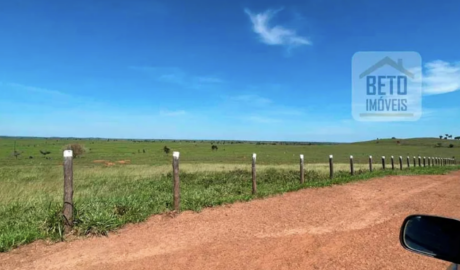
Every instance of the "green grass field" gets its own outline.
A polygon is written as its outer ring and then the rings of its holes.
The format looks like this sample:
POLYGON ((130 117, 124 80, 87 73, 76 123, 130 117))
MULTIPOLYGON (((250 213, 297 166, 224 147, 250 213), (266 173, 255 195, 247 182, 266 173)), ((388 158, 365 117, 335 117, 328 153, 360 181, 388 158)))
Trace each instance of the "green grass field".
POLYGON ((293 145, 273 144, 269 143, 261 145, 254 143, 219 142, 217 151, 211 151, 211 142, 189 141, 163 141, 137 142, 125 140, 82 140, 60 139, 24 139, 0 138, 0 166, 29 165, 58 165, 62 158, 62 150, 65 145, 75 142, 83 145, 89 150, 83 157, 75 160, 75 164, 84 165, 94 165, 93 160, 104 160, 112 162, 123 160, 129 160, 132 165, 170 165, 172 151, 181 151, 181 163, 190 164, 246 164, 250 163, 252 153, 257 153, 257 160, 258 164, 276 165, 297 163, 300 154, 304 154, 306 163, 327 163, 329 154, 333 154, 336 162, 341 163, 348 163, 349 156, 353 155, 357 163, 366 163, 369 155, 377 157, 384 155, 388 157, 392 155, 397 156, 434 156, 445 157, 460 156, 460 140, 443 140, 432 138, 410 139, 403 140, 395 139, 382 139, 378 141, 373 141, 347 144, 293 145), (22 153, 17 160, 12 156, 16 140, 16 150, 22 153), (44 159, 39 150, 50 151, 49 160, 44 159), (163 146, 167 146, 172 150, 169 156, 163 152, 163 146), (442 143, 442 147, 436 147, 437 143, 442 143), (449 148, 449 144, 453 144, 454 148, 449 148), (29 159, 30 155, 34 159, 29 159))
POLYGON ((460 155, 460 141, 425 139, 395 140, 383 140, 348 144, 292 145, 219 142, 217 151, 211 151, 211 142, 135 142, 123 140, 85 140, 0 138, 0 251, 7 251, 14 247, 40 239, 62 240, 62 221, 61 216, 63 183, 62 148, 72 142, 82 143, 88 150, 85 155, 74 160, 74 174, 76 221, 74 234, 78 235, 104 234, 127 223, 143 221, 150 215, 172 210, 171 155, 173 151, 181 151, 181 209, 197 211, 203 208, 238 201, 244 201, 309 187, 319 187, 392 174, 442 174, 459 167, 406 168, 402 171, 380 170, 380 156, 428 156, 451 157, 460 155), (252 153, 257 153, 258 173, 258 192, 256 196, 251 195, 250 167, 252 153), (305 154, 306 172, 306 184, 300 184, 298 168, 299 154, 305 154), (328 177, 328 157, 330 153, 334 155, 336 175, 332 181, 328 177), (355 157, 357 174, 351 177, 349 173, 349 154, 355 157), (368 155, 376 156, 374 167, 378 169, 370 174, 367 170, 368 155), (94 159, 116 163, 121 160, 130 160, 129 164, 116 164, 108 167, 105 163, 94 163, 94 159), (50 159, 44 159, 39 150, 50 151, 50 159), (16 150, 22 153, 17 159, 12 155, 16 140, 16 150), (171 148, 171 153, 165 154, 162 148, 166 145, 171 148))

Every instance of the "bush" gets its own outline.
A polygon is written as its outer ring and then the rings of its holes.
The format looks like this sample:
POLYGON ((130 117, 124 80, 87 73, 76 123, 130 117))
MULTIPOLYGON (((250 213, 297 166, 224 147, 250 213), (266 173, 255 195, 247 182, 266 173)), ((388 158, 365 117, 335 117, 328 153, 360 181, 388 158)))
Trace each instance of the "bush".
POLYGON ((75 158, 76 158, 82 155, 86 152, 86 150, 83 145, 77 144, 70 144, 65 147, 65 150, 72 150, 73 156, 75 158))
POLYGON ((451 144, 450 143, 449 148, 453 148, 454 146, 455 145, 451 144))

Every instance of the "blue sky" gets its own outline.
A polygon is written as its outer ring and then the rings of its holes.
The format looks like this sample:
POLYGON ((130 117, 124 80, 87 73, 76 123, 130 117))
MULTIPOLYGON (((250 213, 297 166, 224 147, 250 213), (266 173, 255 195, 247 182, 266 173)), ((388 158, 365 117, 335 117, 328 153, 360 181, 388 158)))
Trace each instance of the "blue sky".
POLYGON ((288 140, 311 141, 354 141, 396 136, 400 138, 434 136, 447 133, 460 136, 460 54, 459 47, 460 1, 341 1, 337 0, 267 1, 224 1, 198 0, 190 1, 100 0, 60 1, 20 0, 0 2, 0 135, 191 139, 288 140), (351 116, 351 58, 356 51, 417 51, 422 56, 424 78, 423 117, 417 122, 357 122, 351 116))

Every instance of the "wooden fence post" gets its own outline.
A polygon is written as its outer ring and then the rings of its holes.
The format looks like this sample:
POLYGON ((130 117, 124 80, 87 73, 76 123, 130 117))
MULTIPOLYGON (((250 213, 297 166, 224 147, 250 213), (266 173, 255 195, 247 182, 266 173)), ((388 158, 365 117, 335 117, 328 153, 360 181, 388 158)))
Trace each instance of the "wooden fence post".
POLYGON ((386 166, 385 161, 385 156, 382 156, 382 169, 385 170, 385 164, 386 166))
POLYGON ((413 167, 416 167, 416 158, 414 155, 413 160, 413 167))
POLYGON ((180 153, 178 152, 173 152, 173 204, 175 212, 180 210, 180 187, 179 168, 179 159, 180 153))
POLYGON ((253 153, 252 160, 252 193, 253 195, 257 194, 257 190, 256 175, 256 153, 253 153))
POLYGON ((351 175, 354 175, 354 168, 353 157, 354 156, 350 155, 350 169, 351 175))
POLYGON ((423 167, 426 167, 426 157, 423 157, 423 167))
POLYGON ((372 156, 369 156, 369 170, 371 173, 373 169, 372 166, 372 156))
POLYGON ((411 157, 407 156, 407 167, 410 168, 410 158, 411 157))
POLYGON ((302 153, 300 156, 300 182, 302 185, 305 181, 304 168, 304 156, 302 153))
POLYGON ((64 233, 68 233, 72 230, 73 224, 73 166, 73 154, 72 150, 66 150, 63 152, 64 162, 64 202, 63 206, 64 226, 64 233))
POLYGON ((330 155, 329 158, 330 176, 330 180, 331 179, 333 178, 333 155, 330 155))
POLYGON ((418 166, 421 167, 421 156, 418 156, 418 166))
POLYGON ((403 170, 403 161, 402 156, 399 156, 399 158, 400 170, 403 170))
POLYGON ((394 170, 394 158, 395 157, 391 156, 391 162, 392 170, 394 170))

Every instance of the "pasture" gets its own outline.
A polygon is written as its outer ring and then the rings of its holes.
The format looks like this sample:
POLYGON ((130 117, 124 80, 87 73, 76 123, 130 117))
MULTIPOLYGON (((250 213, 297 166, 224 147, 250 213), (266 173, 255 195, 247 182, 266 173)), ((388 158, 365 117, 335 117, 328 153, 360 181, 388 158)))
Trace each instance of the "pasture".
POLYGON ((180 151, 182 210, 200 211, 203 207, 207 207, 240 201, 245 201, 309 187, 318 187, 387 175, 402 174, 443 174, 459 166, 402 169, 402 171, 380 170, 380 156, 430 156, 447 157, 460 156, 460 141, 427 138, 402 140, 393 139, 347 144, 303 144, 267 142, 261 143, 253 142, 161 141, 99 140, 8 138, 0 138, 0 235, 0 251, 7 251, 14 247, 40 239, 63 240, 61 215, 63 182, 62 151, 68 143, 80 143, 88 152, 74 160, 75 235, 105 234, 127 223, 143 221, 150 215, 172 211, 172 193, 171 156, 173 151, 180 151), (251 153, 257 153, 258 175, 258 195, 251 195, 251 153), (299 184, 299 154, 305 154, 305 184, 299 184), (329 179, 327 161, 330 154, 334 155, 336 173, 334 179, 329 179), (350 154, 355 157, 357 175, 350 176, 348 163, 350 154), (368 155, 374 156, 375 172, 367 172, 368 155), (170 153, 164 153, 164 145, 171 149, 170 153), (14 157, 14 149, 21 154, 14 157), (213 151, 211 145, 215 145, 219 148, 213 151))
MULTIPOLYGON (((84 146, 88 151, 82 157, 74 160, 75 164, 85 166, 97 166, 94 161, 101 160, 117 164, 120 161, 127 161, 133 165, 170 165, 172 151, 179 151, 181 155, 181 164, 250 164, 252 153, 257 153, 259 165, 278 165, 297 164, 299 154, 304 154, 306 163, 327 163, 329 154, 334 154, 334 160, 338 163, 347 163, 350 155, 354 156, 356 163, 367 163, 368 156, 372 155, 376 158, 383 156, 434 156, 445 157, 460 156, 460 140, 443 140, 436 138, 404 139, 382 139, 374 141, 344 144, 301 144, 277 142, 248 142, 226 141, 166 141, 124 140, 55 139, 29 139, 0 138, 0 166, 49 165, 59 165, 62 160, 62 152, 65 145, 72 143, 78 143, 84 146), (16 151, 21 153, 16 160, 12 154, 16 140, 16 151), (51 158, 46 160, 39 150, 51 152, 45 156, 51 158), (163 151, 164 145, 171 149, 169 156, 163 151), (216 145, 219 149, 212 151, 211 145, 216 145), (448 146, 452 144, 452 149, 448 146), (34 159, 29 159, 30 155, 34 159)), ((213 169, 206 166, 206 170, 213 169)))

